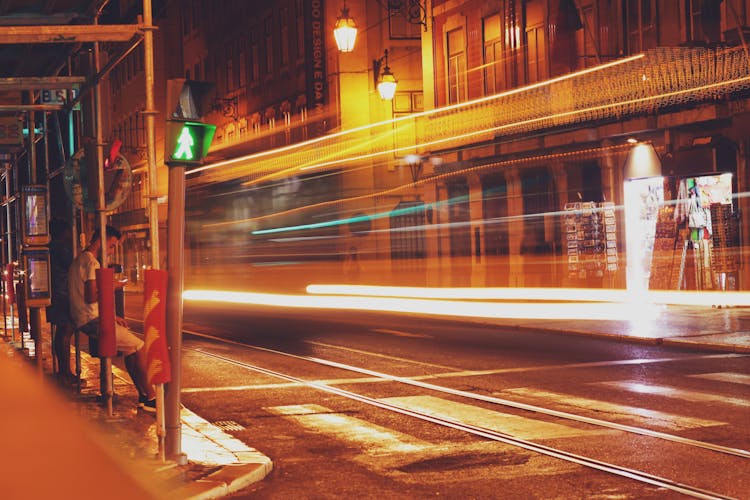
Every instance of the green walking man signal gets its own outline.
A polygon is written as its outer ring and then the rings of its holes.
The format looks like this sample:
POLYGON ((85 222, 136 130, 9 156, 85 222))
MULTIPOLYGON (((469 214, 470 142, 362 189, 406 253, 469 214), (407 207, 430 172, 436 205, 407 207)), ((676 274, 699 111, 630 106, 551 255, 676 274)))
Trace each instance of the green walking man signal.
POLYGON ((199 165, 207 154, 217 126, 198 122, 178 120, 167 120, 166 125, 166 133, 165 164, 172 166, 182 165, 189 166, 199 165))
POLYGON ((173 159, 192 160, 194 157, 193 149, 195 142, 188 127, 183 127, 177 140, 177 149, 173 155, 173 159))

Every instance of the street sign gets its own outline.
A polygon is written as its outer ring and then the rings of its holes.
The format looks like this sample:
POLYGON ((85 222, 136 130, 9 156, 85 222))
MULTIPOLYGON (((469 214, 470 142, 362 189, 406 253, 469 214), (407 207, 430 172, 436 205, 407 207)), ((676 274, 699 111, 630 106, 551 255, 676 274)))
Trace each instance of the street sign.
MULTIPOLYGON (((51 104, 64 105, 76 98, 80 92, 78 88, 74 88, 70 89, 44 89, 40 90, 40 100, 42 104, 51 104)), ((80 110, 80 103, 73 109, 80 110)))
POLYGON ((200 165, 202 160, 207 154, 216 129, 215 125, 189 121, 173 120, 167 120, 166 125, 165 156, 165 163, 170 166, 177 165, 183 165, 187 166, 200 165))
POLYGON ((21 122, 15 116, 4 116, 0 118, 0 145, 7 145, 20 146, 23 142, 23 128, 21 122))

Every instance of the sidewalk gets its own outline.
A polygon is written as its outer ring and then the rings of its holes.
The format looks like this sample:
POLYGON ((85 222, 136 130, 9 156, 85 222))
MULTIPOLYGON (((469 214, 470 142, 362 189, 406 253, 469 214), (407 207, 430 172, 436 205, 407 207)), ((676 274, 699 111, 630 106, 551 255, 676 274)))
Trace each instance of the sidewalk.
POLYGON ((647 304, 633 311, 631 319, 608 320, 564 319, 482 320, 477 317, 476 321, 515 328, 519 331, 540 332, 591 337, 624 342, 673 346, 688 349, 717 352, 750 353, 750 307, 731 307, 725 308, 647 304))
MULTIPOLYGON (((106 407, 99 403, 99 360, 81 351, 81 377, 85 385, 78 394, 75 386, 63 387, 52 373, 48 328, 44 325, 44 374, 40 372, 35 359, 26 355, 6 337, 1 343, 0 370, 0 397, 5 401, 18 401, 18 395, 9 393, 22 386, 25 398, 41 408, 31 409, 18 404, 16 414, 0 416, 4 428, 33 427, 33 436, 40 440, 21 438, 17 444, 9 443, 10 451, 17 447, 16 454, 8 455, 5 444, 0 447, 0 455, 13 464, 3 468, 6 472, 20 468, 39 472, 39 479, 31 476, 14 492, 3 498, 47 498, 60 491, 60 483, 70 485, 65 494, 78 498, 111 498, 207 499, 227 496, 263 479, 272 469, 271 460, 184 407, 181 412, 182 451, 189 457, 186 465, 159 462, 155 415, 137 408, 138 395, 119 359, 113 360, 113 377, 115 389, 114 416, 108 416, 106 407), (46 421, 30 426, 27 412, 46 421), (44 454, 48 463, 39 460, 39 454, 44 454)), ((27 339, 26 345, 33 353, 33 342, 27 339)))

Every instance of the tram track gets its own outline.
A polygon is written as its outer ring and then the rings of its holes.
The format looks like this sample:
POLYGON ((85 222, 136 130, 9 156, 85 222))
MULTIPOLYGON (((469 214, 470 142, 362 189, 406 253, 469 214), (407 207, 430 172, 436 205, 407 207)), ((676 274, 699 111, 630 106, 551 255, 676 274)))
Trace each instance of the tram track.
MULTIPOLYGON (((301 379, 290 374, 280 372, 211 352, 205 349, 193 348, 196 353, 258 373, 312 388, 372 406, 471 434, 480 437, 500 442, 583 466, 697 498, 731 498, 724 495, 638 470, 629 468, 544 445, 490 429, 404 407, 323 383, 301 379)), ((750 451, 722 446, 638 427, 621 424, 494 397, 458 390, 323 359, 290 353, 230 340, 195 331, 184 331, 191 335, 226 344, 236 345, 249 349, 284 356, 333 368, 363 374, 375 378, 418 387, 423 389, 555 417, 673 442, 683 445, 741 458, 750 458, 750 451)))

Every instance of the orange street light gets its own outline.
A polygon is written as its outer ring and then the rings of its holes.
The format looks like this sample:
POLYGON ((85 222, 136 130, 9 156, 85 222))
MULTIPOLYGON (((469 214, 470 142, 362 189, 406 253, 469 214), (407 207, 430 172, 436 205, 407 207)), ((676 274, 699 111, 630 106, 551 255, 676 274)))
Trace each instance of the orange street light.
POLYGON ((341 15, 337 19, 333 32, 337 46, 340 52, 350 52, 353 50, 358 30, 354 19, 349 16, 349 10, 344 1, 344 5, 341 11, 341 15))

